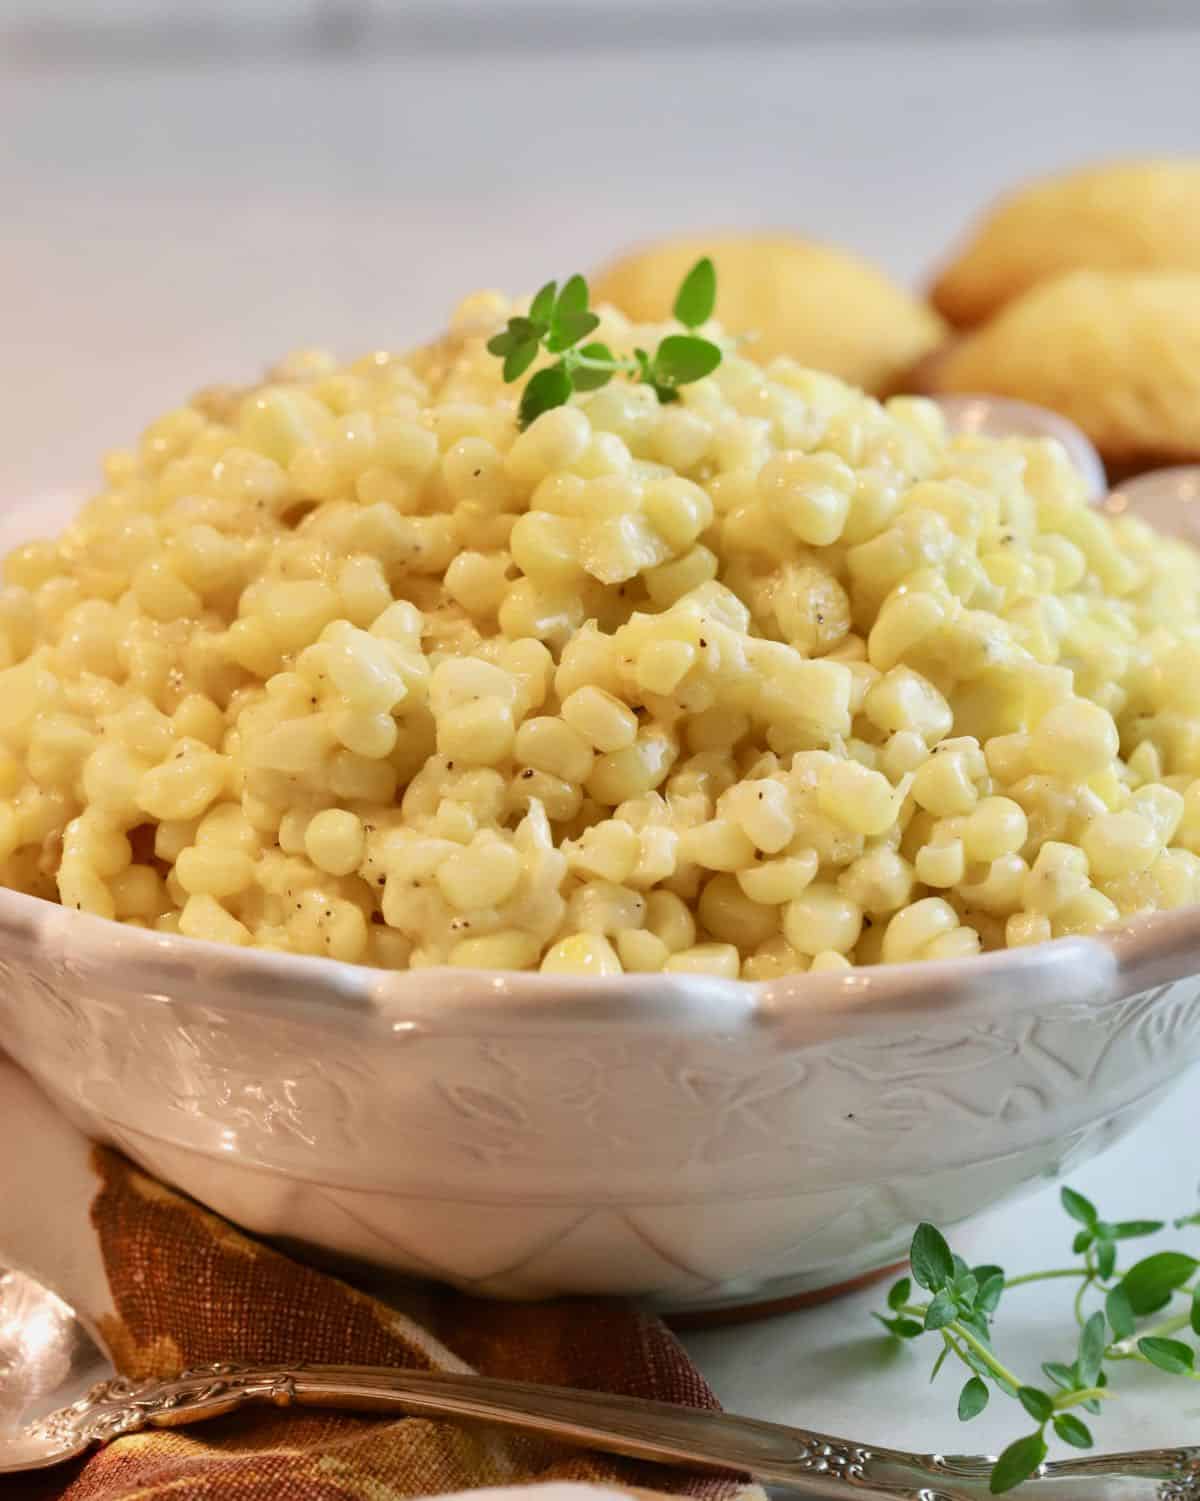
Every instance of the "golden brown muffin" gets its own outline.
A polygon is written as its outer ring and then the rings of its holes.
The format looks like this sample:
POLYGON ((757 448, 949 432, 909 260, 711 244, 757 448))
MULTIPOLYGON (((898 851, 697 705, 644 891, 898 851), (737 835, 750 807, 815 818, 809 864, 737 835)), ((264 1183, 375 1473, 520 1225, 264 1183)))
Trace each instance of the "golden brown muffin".
POLYGON ((933 303, 955 326, 970 327, 985 321, 1004 304, 1037 283, 1072 270, 1200 269, 1200 160, 1146 160, 1099 164, 1033 183, 1002 198, 979 224, 961 252, 942 271, 931 292, 933 303))
POLYGON ((1121 472, 1200 456, 1200 272, 1107 272, 1079 271, 1045 282, 1015 300, 986 325, 957 342, 932 368, 930 384, 938 392, 984 392, 1015 397, 1054 409, 1075 422, 1095 443, 1106 462, 1121 472))
POLYGON ((609 301, 637 322, 669 318, 675 293, 688 268, 702 255, 712 256, 718 271, 720 321, 730 332, 756 335, 746 352, 762 363, 781 353, 834 374, 873 393, 888 393, 903 374, 941 340, 946 330, 931 308, 891 282, 872 265, 844 252, 787 235, 727 235, 681 238, 636 250, 602 268, 594 283, 594 301, 609 301))

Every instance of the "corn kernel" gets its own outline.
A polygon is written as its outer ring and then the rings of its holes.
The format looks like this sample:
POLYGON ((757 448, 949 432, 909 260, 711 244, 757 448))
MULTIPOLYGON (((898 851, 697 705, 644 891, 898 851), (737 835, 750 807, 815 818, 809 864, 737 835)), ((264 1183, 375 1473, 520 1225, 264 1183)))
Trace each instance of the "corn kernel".
POLYGON ((575 934, 556 943, 548 950, 540 966, 541 972, 598 977, 607 977, 623 973, 623 966, 617 952, 605 937, 593 934, 575 934))
POLYGON ((664 972, 712 976, 720 978, 737 979, 740 967, 740 960, 737 948, 732 944, 722 943, 704 943, 670 954, 663 967, 664 972))
POLYGON ((783 934, 797 952, 811 956, 826 950, 848 953, 857 941, 862 928, 863 913, 857 904, 828 883, 814 882, 786 906, 783 913, 783 934))

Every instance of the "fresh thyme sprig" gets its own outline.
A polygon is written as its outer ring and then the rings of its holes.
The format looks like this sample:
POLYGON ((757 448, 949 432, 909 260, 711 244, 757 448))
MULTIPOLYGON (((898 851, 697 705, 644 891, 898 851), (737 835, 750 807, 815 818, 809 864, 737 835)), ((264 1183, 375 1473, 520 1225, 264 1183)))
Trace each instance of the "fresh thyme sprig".
MULTIPOLYGON (((573 393, 600 389, 619 372, 651 387, 662 403, 678 400, 678 387, 700 380, 717 368, 723 358, 720 346, 691 332, 665 336, 653 353, 637 348, 630 357, 618 357, 604 342, 582 342, 599 327, 600 319, 589 307, 589 288, 583 276, 576 274, 559 288, 556 282, 546 283, 533 299, 527 314, 510 318, 504 330, 489 339, 487 350, 503 360, 503 379, 511 384, 527 372, 542 349, 560 358, 531 377, 522 394, 517 421, 523 429, 544 412, 567 402, 573 393)), ((703 257, 691 268, 678 290, 673 309, 675 319, 690 331, 699 328, 711 317, 716 301, 716 275, 712 260, 703 257)))
MULTIPOLYGON (((1073 1447, 1090 1448, 1094 1442, 1089 1428, 1071 1409, 1099 1413, 1102 1401, 1113 1397, 1105 1365, 1123 1362, 1146 1364, 1182 1378, 1200 1382, 1200 1359, 1194 1346, 1175 1336, 1188 1331, 1200 1336, 1200 1259, 1178 1250, 1157 1251, 1122 1271, 1118 1265, 1120 1243, 1157 1233, 1166 1227, 1162 1221, 1139 1220, 1112 1223, 1102 1219, 1094 1205, 1081 1194, 1064 1187, 1061 1205, 1079 1227, 1071 1249, 1084 1259, 1076 1265, 1008 1277, 998 1265, 967 1266, 931 1224, 918 1226, 910 1251, 912 1277, 899 1280, 887 1294, 888 1315, 874 1315, 892 1335, 908 1341, 933 1332, 941 1342, 931 1381, 952 1356, 971 1373, 958 1396, 958 1418, 968 1422, 986 1409, 993 1387, 1019 1403, 1037 1426, 1005 1448, 991 1471, 990 1488, 994 1495, 1009 1491, 1036 1473, 1047 1456, 1049 1432, 1073 1447), (1001 1362, 993 1347, 992 1324, 1003 1296, 1015 1287, 1052 1279, 1075 1279, 1074 1314, 1079 1329, 1072 1363, 1048 1362, 1041 1367, 1049 1387, 1027 1382, 1001 1362), (931 1295, 928 1301, 913 1300, 913 1281, 931 1295), (1087 1298, 1103 1297, 1103 1308, 1087 1312, 1087 1298), (1162 1314, 1174 1304, 1176 1309, 1147 1327, 1139 1322, 1162 1314)), ((1200 1225, 1200 1212, 1174 1221, 1176 1229, 1200 1225)))

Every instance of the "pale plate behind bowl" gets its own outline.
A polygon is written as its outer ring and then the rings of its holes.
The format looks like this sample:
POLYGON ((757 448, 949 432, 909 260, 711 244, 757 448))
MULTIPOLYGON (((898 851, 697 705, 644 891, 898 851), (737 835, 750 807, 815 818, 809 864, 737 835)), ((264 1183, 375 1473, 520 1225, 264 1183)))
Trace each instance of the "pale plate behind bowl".
MULTIPOLYGON (((10 892, 0 892, 0 1037, 75 1121, 235 1221, 312 1254, 447 1280, 480 1294, 526 1298, 568 1293, 634 1294, 669 1309, 714 1309, 823 1290, 896 1260, 920 1218, 949 1225, 1073 1167, 1129 1129, 1200 1054, 1200 909, 1164 914, 1112 934, 959 961, 810 976, 759 986, 680 976, 630 976, 607 981, 449 971, 388 974, 322 961, 199 944, 124 928, 10 892)), ((60 524, 68 499, 0 522, 0 547, 60 524)))

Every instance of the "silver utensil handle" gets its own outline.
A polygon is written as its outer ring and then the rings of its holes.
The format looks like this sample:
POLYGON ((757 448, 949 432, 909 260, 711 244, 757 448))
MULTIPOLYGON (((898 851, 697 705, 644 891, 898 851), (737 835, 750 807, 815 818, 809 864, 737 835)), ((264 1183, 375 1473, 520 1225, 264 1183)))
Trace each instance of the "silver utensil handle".
MULTIPOLYGON (((44 1428, 60 1438, 102 1442, 149 1427, 182 1426, 220 1416, 252 1403, 340 1408, 361 1412, 424 1414, 461 1421, 487 1422, 568 1443, 662 1463, 747 1472, 815 1496, 838 1496, 851 1486, 860 1496, 884 1501, 915 1494, 927 1474, 908 1469, 903 1487, 873 1484, 866 1469, 884 1455, 832 1438, 755 1420, 640 1399, 468 1375, 400 1369, 318 1365, 277 1368, 216 1365, 166 1381, 133 1383, 121 1378, 103 1384, 78 1403, 46 1420, 44 1428)), ((902 1467, 908 1456, 895 1455, 902 1467)))
MULTIPOLYGON (((866 1501, 973 1501, 986 1495, 990 1461, 965 1457, 917 1456, 753 1419, 641 1399, 469 1375, 353 1366, 299 1365, 288 1369, 219 1365, 161 1382, 110 1381, 45 1422, 48 1429, 86 1441, 104 1441, 151 1426, 180 1426, 219 1416, 251 1403, 341 1408, 361 1412, 398 1412, 496 1424, 568 1443, 658 1462, 744 1472, 814 1497, 845 1498, 849 1493, 866 1501)), ((1052 1464, 1032 1486, 1068 1498, 1064 1484, 1086 1482, 1086 1501, 1200 1501, 1200 1449, 1052 1464)))

